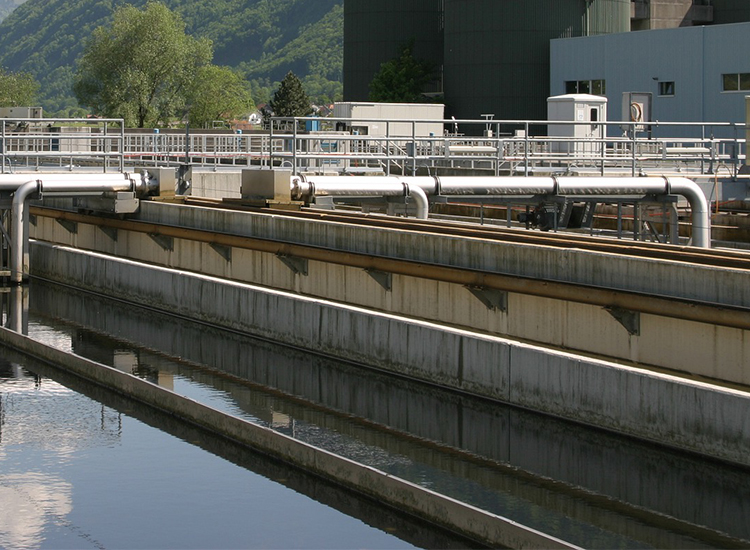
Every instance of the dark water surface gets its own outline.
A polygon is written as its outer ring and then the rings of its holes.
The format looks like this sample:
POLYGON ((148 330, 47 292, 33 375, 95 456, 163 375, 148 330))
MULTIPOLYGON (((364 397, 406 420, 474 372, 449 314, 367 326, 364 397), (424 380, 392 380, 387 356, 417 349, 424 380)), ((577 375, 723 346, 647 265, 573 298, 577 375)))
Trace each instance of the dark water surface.
POLYGON ((409 548, 415 545, 460 546, 461 542, 434 535, 423 526, 410 523, 268 459, 256 456, 110 393, 66 377, 4 350, 0 367, 0 548, 409 548), (19 358, 27 367, 19 367, 19 358))
MULTIPOLYGON (((750 546, 750 472, 500 405, 389 377, 352 365, 34 280, 28 293, 29 313, 22 323, 29 336, 168 387, 180 394, 588 548, 689 548, 750 546)), ((457 547, 463 543, 314 480, 300 472, 266 460, 117 397, 0 349, 0 546, 72 548, 340 548, 457 547)), ((4 296, 3 323, 19 322, 9 293, 4 296)))

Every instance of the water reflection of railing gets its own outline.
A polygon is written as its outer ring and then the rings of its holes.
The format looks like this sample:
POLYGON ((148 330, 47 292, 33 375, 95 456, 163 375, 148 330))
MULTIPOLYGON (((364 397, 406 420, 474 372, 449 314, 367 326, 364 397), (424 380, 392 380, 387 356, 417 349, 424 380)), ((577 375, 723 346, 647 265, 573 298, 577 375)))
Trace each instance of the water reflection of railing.
MULTIPOLYGON (((540 506, 537 510, 564 510, 569 521, 589 523, 665 546, 652 523, 647 529, 631 515, 637 509, 639 518, 668 517, 696 535, 713 537, 711 530, 744 539, 750 538, 750 528, 740 503, 750 492, 750 478, 739 479, 734 468, 656 446, 578 427, 557 419, 399 379, 392 379, 366 369, 277 345, 127 305, 113 309, 105 298, 83 294, 73 289, 40 284, 33 287, 31 310, 78 327, 99 327, 90 343, 120 347, 129 340, 161 357, 161 362, 148 358, 149 368, 165 369, 208 388, 220 390, 242 412, 291 436, 295 420, 316 434, 318 446, 334 445, 337 454, 356 453, 353 458, 404 477, 407 464, 425 464, 432 473, 420 479, 436 490, 454 491, 452 496, 500 513, 503 500, 480 498, 486 491, 508 493, 540 506), (362 449, 381 449, 376 453, 363 454, 362 449), (169 367, 167 357, 180 358, 169 367), (602 505, 604 514, 590 514, 602 505), (388 465, 379 460, 389 456, 388 465)), ((728 541, 711 538, 716 545, 728 541)))

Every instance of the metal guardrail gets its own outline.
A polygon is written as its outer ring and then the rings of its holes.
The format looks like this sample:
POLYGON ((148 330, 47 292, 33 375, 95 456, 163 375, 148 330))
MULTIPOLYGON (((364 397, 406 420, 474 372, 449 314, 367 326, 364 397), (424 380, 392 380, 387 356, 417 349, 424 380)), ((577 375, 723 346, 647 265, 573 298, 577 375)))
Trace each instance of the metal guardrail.
POLYGON ((666 123, 467 120, 413 120, 302 118, 272 118, 268 130, 262 133, 169 132, 124 130, 119 119, 5 119, 1 137, 2 172, 11 171, 17 166, 38 167, 44 164, 72 169, 76 163, 123 171, 126 163, 159 166, 190 162, 209 166, 238 165, 284 166, 296 173, 304 171, 367 172, 410 174, 442 168, 475 168, 494 175, 525 175, 589 171, 602 174, 614 170, 633 175, 670 166, 703 174, 713 174, 722 166, 735 178, 746 157, 746 125, 731 123, 666 123), (386 129, 383 135, 361 135, 350 129, 366 127, 369 122, 386 129), (441 135, 423 134, 426 127, 445 129, 441 135), (313 124, 316 131, 305 130, 313 124))
POLYGON ((76 163, 99 166, 106 172, 110 169, 120 172, 124 171, 124 127, 122 119, 16 118, 5 118, 0 125, 0 173, 13 172, 16 166, 34 167, 39 169, 43 165, 55 165, 72 170, 76 163))
POLYGON ((729 123, 593 122, 510 120, 391 120, 386 122, 378 119, 323 119, 311 117, 273 119, 269 134, 271 139, 283 137, 288 144, 281 152, 271 151, 272 161, 287 162, 294 172, 328 168, 346 172, 354 171, 379 170, 388 175, 393 168, 404 174, 416 174, 419 169, 466 167, 483 168, 496 175, 503 173, 529 175, 538 172, 566 172, 574 168, 604 172, 609 169, 625 170, 634 176, 645 171, 670 164, 704 173, 713 173, 720 166, 728 166, 734 178, 746 156, 745 124, 729 123), (386 128, 386 135, 359 135, 332 131, 306 132, 298 130, 305 124, 322 122, 328 127, 366 127, 370 122, 386 128), (442 135, 419 135, 417 128, 436 124, 445 129, 442 135), (389 127, 401 127, 403 135, 389 135, 389 127), (412 130, 403 132, 404 125, 412 130), (670 131, 680 137, 670 137, 670 131))

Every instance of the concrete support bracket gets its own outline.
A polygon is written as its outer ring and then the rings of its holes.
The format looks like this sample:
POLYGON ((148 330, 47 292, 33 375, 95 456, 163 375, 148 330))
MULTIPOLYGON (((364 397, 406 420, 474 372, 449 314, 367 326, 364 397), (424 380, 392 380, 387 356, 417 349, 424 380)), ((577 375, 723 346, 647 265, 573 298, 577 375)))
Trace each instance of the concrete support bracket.
POLYGON ((288 255, 277 254, 277 258, 285 264, 290 269, 296 274, 300 274, 306 276, 308 275, 308 260, 306 259, 288 255))
POLYGON ((149 233, 149 237, 153 240, 162 248, 166 251, 170 252, 174 250, 174 241, 173 237, 166 236, 159 234, 153 233, 149 233))
POLYGON ((117 228, 110 227, 106 226, 99 226, 100 230, 111 239, 111 240, 116 242, 118 239, 118 232, 117 228))
POLYGON ((78 223, 63 219, 57 219, 56 221, 71 234, 77 234, 78 223))
POLYGON ((34 226, 36 227, 37 225, 37 216, 30 214, 29 213, 28 219, 29 217, 29 222, 34 226))
POLYGON ((640 312, 632 311, 617 307, 607 307, 606 309, 631 335, 640 336, 640 312))
POLYGON ((232 247, 215 243, 210 243, 211 248, 227 261, 227 262, 231 262, 232 258, 232 247))
POLYGON ((489 309, 494 311, 499 310, 503 312, 507 312, 508 296, 508 292, 482 287, 472 286, 466 285, 465 287, 479 300, 489 309))
POLYGON ((392 273, 385 272, 373 269, 365 269, 366 272, 381 286, 387 291, 392 291, 392 273))

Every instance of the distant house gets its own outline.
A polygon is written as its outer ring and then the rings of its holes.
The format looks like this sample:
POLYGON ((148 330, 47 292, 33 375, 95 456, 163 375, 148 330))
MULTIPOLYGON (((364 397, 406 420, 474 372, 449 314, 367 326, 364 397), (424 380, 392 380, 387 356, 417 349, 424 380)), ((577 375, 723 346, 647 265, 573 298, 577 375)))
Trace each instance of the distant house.
POLYGON ((332 116, 334 109, 334 104, 324 104, 326 105, 317 106, 315 109, 317 116, 323 117, 327 117, 332 116))

